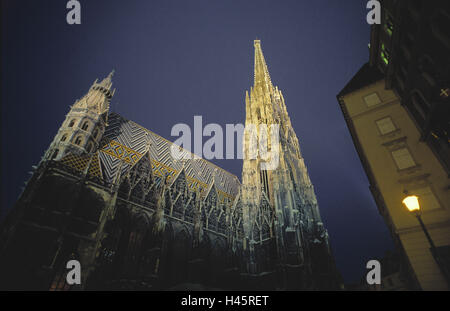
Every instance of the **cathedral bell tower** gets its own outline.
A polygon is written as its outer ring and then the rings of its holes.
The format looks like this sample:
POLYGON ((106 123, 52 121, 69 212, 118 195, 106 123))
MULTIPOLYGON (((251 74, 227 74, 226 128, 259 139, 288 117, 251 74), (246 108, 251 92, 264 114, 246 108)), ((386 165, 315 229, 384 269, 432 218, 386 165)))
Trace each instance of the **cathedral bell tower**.
POLYGON ((286 277, 290 275, 307 275, 311 273, 312 260, 310 251, 314 243, 319 243, 328 249, 328 235, 322 223, 314 190, 301 154, 298 139, 292 125, 286 107, 282 92, 272 83, 262 51, 260 40, 254 40, 254 84, 246 95, 246 119, 245 123, 246 133, 244 140, 244 159, 242 177, 242 202, 249 218, 250 262, 249 273, 262 273, 261 268, 253 264, 252 250, 263 244, 271 238, 276 240, 277 257, 281 263, 280 267, 286 277), (261 144, 261 135, 264 135, 269 153, 269 159, 262 157, 260 153, 255 157, 249 157, 249 151, 252 147, 251 137, 246 130, 250 127, 256 128, 257 143, 261 144), (263 168, 268 160, 272 161, 276 158, 276 165, 270 168, 263 168), (289 273, 293 266, 298 273, 289 273), (262 133, 261 127, 266 129, 266 133, 262 133), (264 230, 265 225, 271 229, 264 230))
POLYGON ((65 155, 69 153, 79 154, 95 152, 99 147, 100 141, 106 127, 110 102, 115 92, 112 88, 112 77, 115 71, 113 71, 99 83, 97 79, 92 85, 87 93, 72 106, 64 121, 50 146, 44 155, 43 160, 59 160, 65 155))

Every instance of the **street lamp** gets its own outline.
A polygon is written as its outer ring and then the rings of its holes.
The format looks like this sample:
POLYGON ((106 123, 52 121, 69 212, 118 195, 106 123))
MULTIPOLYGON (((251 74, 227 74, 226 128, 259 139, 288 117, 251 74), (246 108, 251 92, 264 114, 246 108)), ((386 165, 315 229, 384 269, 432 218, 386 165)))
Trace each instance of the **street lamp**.
POLYGON ((402 202, 407 209, 411 212, 414 213, 420 224, 430 244, 432 251, 433 255, 435 252, 435 246, 421 218, 421 213, 420 208, 419 199, 417 196, 413 195, 408 195, 410 196, 405 197, 402 202))
POLYGON ((446 278, 448 283, 450 284, 449 272, 442 263, 441 257, 439 255, 433 241, 426 228, 421 218, 421 215, 419 199, 416 195, 408 195, 403 199, 402 203, 410 212, 414 213, 420 224, 422 229, 428 240, 431 247, 431 252, 436 262, 443 273, 444 277, 446 278))
POLYGON ((402 202, 410 212, 415 212, 420 210, 420 206, 419 201, 417 196, 413 195, 403 198, 405 199, 402 202))

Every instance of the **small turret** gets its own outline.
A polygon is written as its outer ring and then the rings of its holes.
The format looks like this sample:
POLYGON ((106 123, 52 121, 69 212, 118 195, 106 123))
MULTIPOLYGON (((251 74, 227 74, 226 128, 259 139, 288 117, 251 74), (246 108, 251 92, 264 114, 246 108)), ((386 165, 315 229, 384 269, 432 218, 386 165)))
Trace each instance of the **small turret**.
POLYGON ((113 71, 99 83, 97 79, 92 85, 87 93, 72 106, 63 123, 46 153, 43 160, 58 160, 69 153, 77 154, 92 153, 98 150, 100 142, 107 124, 110 103, 115 91, 112 87, 112 81, 113 71))

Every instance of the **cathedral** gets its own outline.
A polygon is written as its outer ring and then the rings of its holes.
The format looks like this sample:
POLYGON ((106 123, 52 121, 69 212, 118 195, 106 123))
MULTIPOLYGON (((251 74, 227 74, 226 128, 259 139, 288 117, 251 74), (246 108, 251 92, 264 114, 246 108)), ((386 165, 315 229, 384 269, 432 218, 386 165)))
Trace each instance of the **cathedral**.
POLYGON ((234 175, 199 157, 192 157, 181 160, 174 159, 171 154, 171 142, 130 120, 108 110, 114 94, 112 73, 102 80, 96 80, 85 95, 74 103, 39 164, 33 167, 33 172, 18 200, 0 228, 0 289, 66 290, 156 290, 179 289, 284 290, 339 290, 340 279, 331 252, 328 234, 322 223, 313 187, 300 151, 298 139, 293 129, 281 90, 272 84, 259 40, 254 40, 254 84, 245 95, 246 115, 245 126, 277 124, 279 129, 278 152, 278 167, 264 170, 265 159, 259 156, 253 158, 245 157, 251 143, 246 135, 243 141, 244 155, 241 181, 234 175), (81 285, 69 285, 66 281, 66 262, 75 259, 81 264, 81 285))

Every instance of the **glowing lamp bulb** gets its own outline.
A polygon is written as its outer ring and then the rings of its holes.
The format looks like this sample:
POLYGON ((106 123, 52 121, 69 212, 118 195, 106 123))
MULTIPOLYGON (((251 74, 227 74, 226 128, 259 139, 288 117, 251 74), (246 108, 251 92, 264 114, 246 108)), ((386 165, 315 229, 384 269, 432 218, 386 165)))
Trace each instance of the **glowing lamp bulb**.
POLYGON ((402 202, 405 206, 410 212, 416 212, 420 210, 420 207, 418 197, 414 195, 412 195, 404 198, 402 202))

